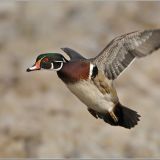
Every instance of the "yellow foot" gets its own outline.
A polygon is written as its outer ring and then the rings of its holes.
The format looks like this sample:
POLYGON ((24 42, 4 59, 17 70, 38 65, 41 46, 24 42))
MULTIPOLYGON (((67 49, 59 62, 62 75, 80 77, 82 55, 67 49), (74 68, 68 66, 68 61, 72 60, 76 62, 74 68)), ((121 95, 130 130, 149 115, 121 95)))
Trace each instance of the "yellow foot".
POLYGON ((118 119, 112 110, 110 113, 109 111, 110 116, 112 117, 115 122, 118 122, 118 119))

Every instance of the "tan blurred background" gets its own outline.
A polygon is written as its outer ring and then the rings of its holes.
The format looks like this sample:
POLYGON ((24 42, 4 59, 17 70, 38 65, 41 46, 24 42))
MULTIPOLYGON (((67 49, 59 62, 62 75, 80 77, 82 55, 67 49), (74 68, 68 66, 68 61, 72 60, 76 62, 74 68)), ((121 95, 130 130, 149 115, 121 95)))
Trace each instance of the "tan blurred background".
POLYGON ((70 47, 80 52, 87 57, 93 57, 104 48, 107 43, 115 37, 121 34, 137 30, 152 28, 160 28, 160 2, 131 2, 79 1, 75 1, 15 2, 1 2, 0 3, 0 157, 22 157, 65 158, 69 157, 84 158, 95 158, 150 157, 155 158, 160 157, 160 55, 160 50, 150 56, 135 62, 116 82, 117 90, 122 103, 138 111, 141 116, 141 120, 138 126, 131 130, 127 130, 120 127, 113 127, 100 120, 97 120, 88 113, 85 105, 80 102, 76 97, 72 95, 61 81, 57 77, 56 73, 47 71, 29 73, 25 72, 26 68, 33 64, 38 54, 46 52, 55 52, 64 53, 59 49, 62 47, 70 47))

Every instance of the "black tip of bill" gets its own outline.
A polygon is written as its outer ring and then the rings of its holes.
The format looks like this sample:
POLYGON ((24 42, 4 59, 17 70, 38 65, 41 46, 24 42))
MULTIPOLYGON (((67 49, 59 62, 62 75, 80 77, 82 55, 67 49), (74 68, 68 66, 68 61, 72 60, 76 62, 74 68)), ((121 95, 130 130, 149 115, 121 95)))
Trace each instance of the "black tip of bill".
POLYGON ((27 67, 26 72, 28 72, 32 71, 32 69, 31 71, 29 67, 28 69, 27 67))

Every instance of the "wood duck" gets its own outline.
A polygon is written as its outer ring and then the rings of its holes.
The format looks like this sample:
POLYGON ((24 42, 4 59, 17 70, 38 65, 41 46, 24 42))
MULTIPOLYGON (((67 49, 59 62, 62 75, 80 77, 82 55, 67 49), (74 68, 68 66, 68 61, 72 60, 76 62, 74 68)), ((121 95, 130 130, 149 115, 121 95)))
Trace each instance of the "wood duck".
POLYGON ((68 60, 62 55, 58 53, 47 53, 39 55, 36 60, 35 64, 31 67, 27 69, 27 72, 44 69, 57 71, 58 76, 66 85, 73 94, 74 94, 87 106, 89 113, 97 119, 99 118, 104 120, 107 123, 114 126, 120 126, 129 129, 133 127, 138 123, 140 115, 135 111, 127 107, 123 106, 120 102, 113 82, 127 67, 131 62, 137 58, 144 57, 150 54, 156 50, 160 47, 160 29, 151 30, 137 31, 130 33, 117 37, 110 42, 95 58, 87 59, 72 49, 68 48, 61 48, 71 58, 68 60))

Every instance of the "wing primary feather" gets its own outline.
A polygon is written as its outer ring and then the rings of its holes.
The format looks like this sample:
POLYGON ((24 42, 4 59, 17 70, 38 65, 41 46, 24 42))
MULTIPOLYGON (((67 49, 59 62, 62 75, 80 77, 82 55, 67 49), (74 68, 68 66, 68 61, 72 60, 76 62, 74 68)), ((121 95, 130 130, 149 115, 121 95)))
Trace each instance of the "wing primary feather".
POLYGON ((133 60, 137 57, 137 58, 144 57, 150 54, 154 51, 160 48, 160 29, 154 29, 156 30, 151 30, 137 31, 130 33, 125 34, 115 38, 102 50, 102 52, 94 58, 91 59, 92 63, 97 65, 98 69, 101 70, 105 69, 105 74, 109 79, 113 79, 113 80, 118 77, 133 60))

